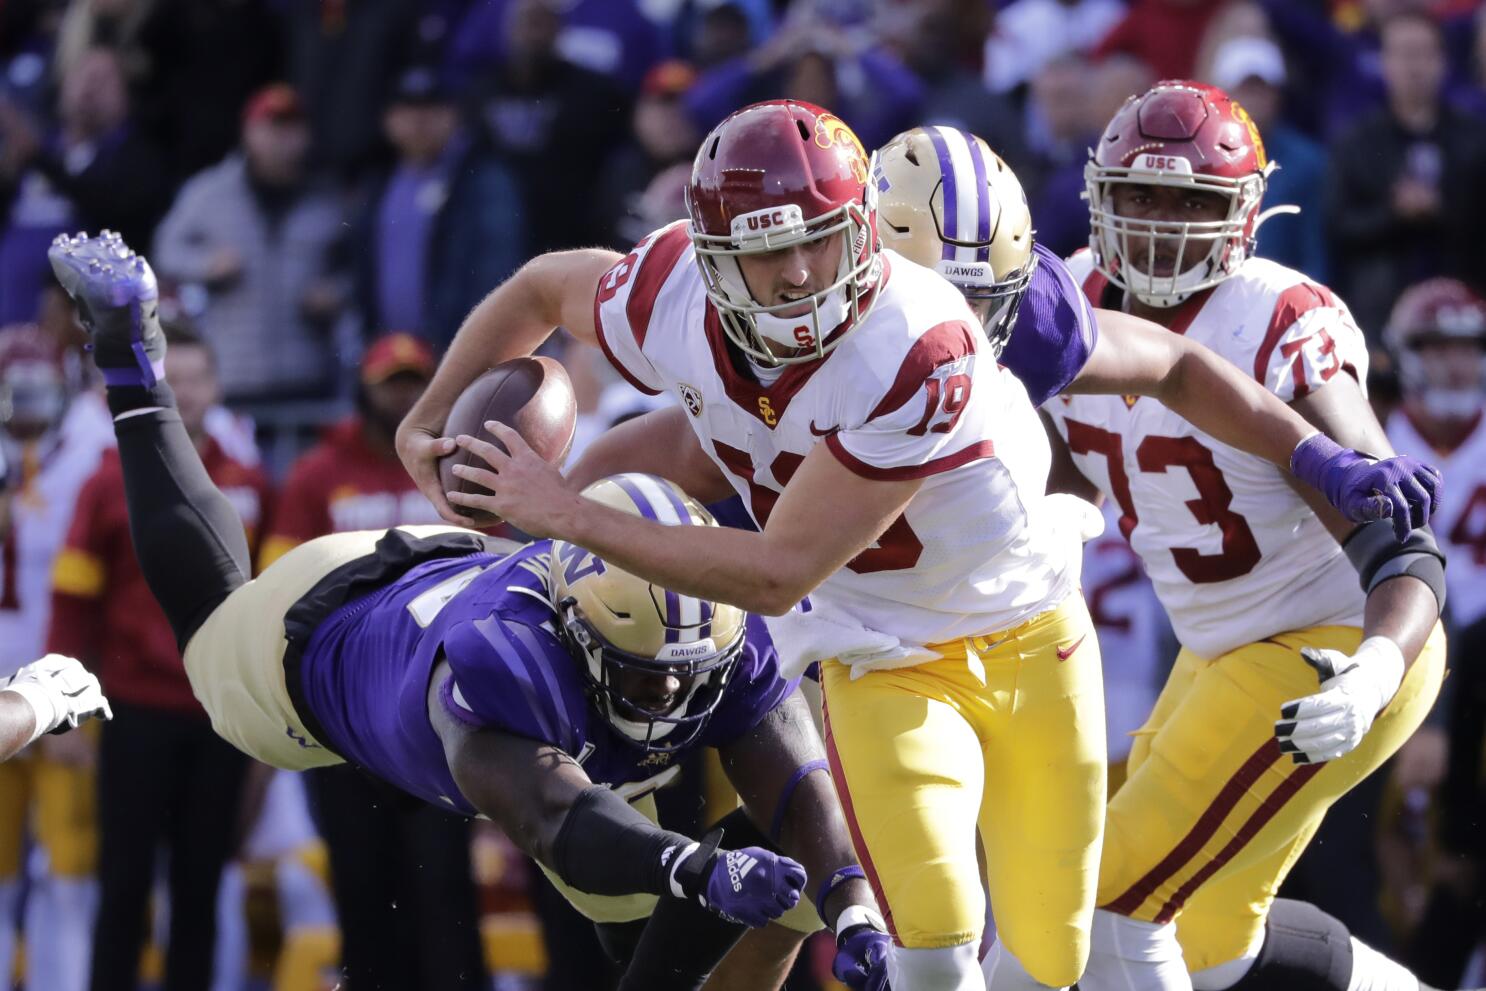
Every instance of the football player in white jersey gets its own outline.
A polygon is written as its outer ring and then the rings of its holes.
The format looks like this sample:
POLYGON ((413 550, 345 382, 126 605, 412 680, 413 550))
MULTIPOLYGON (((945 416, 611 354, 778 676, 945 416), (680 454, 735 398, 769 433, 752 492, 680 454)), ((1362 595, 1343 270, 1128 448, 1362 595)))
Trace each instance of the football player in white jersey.
POLYGON ((1408 288, 1395 304, 1385 331, 1385 341, 1397 359, 1403 403, 1386 422, 1388 438, 1396 450, 1429 458, 1449 475, 1454 493, 1434 525, 1448 554, 1447 574, 1452 632, 1465 630, 1486 615, 1486 431, 1481 427, 1486 404, 1486 301, 1461 281, 1437 277, 1408 288))
MULTIPOLYGON (((1125 330, 1099 335, 1096 342, 1059 316, 1070 304, 1065 295, 1083 295, 1064 262, 1032 244, 1032 225, 1019 182, 979 138, 944 127, 917 128, 893 139, 879 154, 875 175, 879 192, 879 223, 885 242, 913 260, 937 269, 981 309, 989 339, 1004 342, 1000 361, 1022 379, 1036 403, 1063 392, 1128 392, 1127 404, 1140 394, 1160 395, 1149 380, 1114 381, 1105 376, 1096 390, 1085 383, 1131 333, 1125 330), (976 238, 947 237, 971 218, 954 216, 958 209, 973 207, 987 218, 976 238)), ((1106 708, 1109 725, 1111 793, 1123 782, 1129 742, 1114 735, 1143 727, 1170 664, 1169 657, 1142 667, 1136 659, 1150 656, 1151 639, 1128 642, 1131 632, 1157 624, 1167 636, 1171 631, 1143 567, 1120 531, 1121 508, 1110 500, 1104 506, 1108 532, 1086 544, 1083 583, 1106 662, 1106 708), (1108 624, 1110 601, 1134 610, 1108 624)), ((1354 952, 1346 929, 1314 906, 1280 900, 1267 923, 1279 935, 1268 941, 1253 971, 1256 985, 1282 984, 1296 973, 1295 961, 1286 958, 1298 950, 1312 970, 1324 966, 1341 982, 1336 991, 1346 991, 1354 952), (1333 962, 1314 952, 1320 945, 1346 948, 1333 962)), ((1055 462, 1055 474, 1072 468, 1055 462)))
MULTIPOLYGON (((1265 464, 1165 408, 1136 397, 1067 396, 1045 407, 1082 476, 1116 501, 1123 531, 1143 559, 1184 648, 1131 754, 1128 780, 1111 802, 1100 870, 1095 954, 1081 984, 1086 990, 1276 986, 1264 965, 1280 957, 1315 987, 1415 988, 1415 979, 1304 905, 1292 926, 1264 928, 1277 889, 1332 802, 1391 755, 1423 721, 1443 678, 1444 637, 1437 621, 1444 597, 1443 557, 1426 527, 1400 542, 1386 525, 1357 526, 1265 464)), ((1387 441, 1365 401, 1367 349, 1344 304, 1305 276, 1251 255, 1269 165, 1254 122, 1224 92, 1200 83, 1161 82, 1119 109, 1099 141, 1086 173, 1092 221, 1091 248, 1068 262, 1092 301, 1148 318, 1223 355, 1319 428, 1363 450, 1387 453, 1387 441)))
MULTIPOLYGON (((1049 452, 1022 383, 979 354, 985 333, 962 296, 933 272, 879 248, 867 157, 846 124, 817 106, 775 100, 739 110, 708 135, 698 153, 688 196, 691 220, 657 231, 626 257, 595 251, 557 253, 532 261, 472 312, 424 399, 403 425, 398 446, 414 478, 456 522, 451 504, 494 511, 530 533, 561 533, 640 574, 788 620, 771 628, 797 659, 821 656, 833 773, 863 861, 898 947, 890 966, 895 987, 933 990, 985 987, 976 955, 984 904, 976 861, 976 825, 986 847, 991 895, 1002 923, 997 987, 1066 986, 1084 969, 1104 789, 1103 726, 1098 655, 1067 547, 1042 504, 1049 452), (595 345, 640 389, 678 395, 705 457, 665 444, 648 456, 695 495, 715 499, 736 490, 748 503, 761 532, 721 529, 702 540, 674 539, 642 521, 634 526, 582 500, 510 430, 494 427, 510 454, 474 437, 441 438, 443 419, 460 390, 489 364, 532 351, 558 324, 595 345), (475 451, 494 468, 462 471, 492 494, 447 497, 438 487, 435 459, 459 446, 475 451)), ((1285 466, 1297 451, 1316 451, 1319 435, 1264 391, 1192 348, 1168 397, 1217 434, 1285 466)), ((1362 519, 1397 513, 1404 530, 1427 516, 1431 470, 1400 460, 1372 465, 1322 439, 1325 465, 1306 474, 1362 519)), ((838 875, 812 881, 819 905, 863 879, 838 875)), ((836 972, 854 988, 871 978, 848 964, 836 972)))
MULTIPOLYGON (((104 446, 75 414, 61 354, 56 341, 35 325, 16 325, 0 330, 0 438, 10 470, 11 495, 8 532, 0 541, 0 676, 10 676, 43 654, 50 606, 52 565, 62 546, 79 490, 98 464, 104 446)), ((53 753, 70 741, 88 752, 87 740, 55 741, 50 737, 0 767, 0 921, 0 973, 10 973, 16 900, 19 896, 25 837, 30 832, 47 853, 48 873, 30 889, 26 912, 28 984, 65 991, 79 991, 87 980, 96 851, 93 771, 70 754, 53 753)))

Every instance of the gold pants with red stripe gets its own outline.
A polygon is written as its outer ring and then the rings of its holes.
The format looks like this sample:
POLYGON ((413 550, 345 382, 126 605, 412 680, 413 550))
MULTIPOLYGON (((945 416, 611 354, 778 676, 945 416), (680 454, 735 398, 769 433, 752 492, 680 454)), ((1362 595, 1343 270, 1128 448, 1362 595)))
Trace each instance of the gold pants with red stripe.
POLYGON ((1361 641, 1361 629, 1328 625, 1280 634, 1206 661, 1183 649, 1147 723, 1138 732, 1129 760, 1129 777, 1109 803, 1097 899, 1100 907, 1143 921, 1176 921, 1187 967, 1193 972, 1236 959, 1260 944, 1265 917, 1280 885, 1332 803, 1378 767, 1412 735, 1433 705, 1444 676, 1445 637, 1438 625, 1394 696, 1357 750, 1326 764, 1297 765, 1277 748, 1273 728, 1283 703, 1318 691, 1317 675, 1299 656, 1304 645, 1353 652, 1361 641))
POLYGON ((1086 966, 1106 792, 1102 676, 1097 641, 1082 597, 1076 596, 1012 629, 932 646, 943 658, 910 668, 870 672, 853 679, 849 668, 834 661, 822 665, 828 752, 856 849, 897 943, 908 948, 941 948, 979 941, 986 913, 976 835, 985 849, 985 888, 996 916, 999 938, 1037 980, 1054 988, 1072 984, 1086 966))

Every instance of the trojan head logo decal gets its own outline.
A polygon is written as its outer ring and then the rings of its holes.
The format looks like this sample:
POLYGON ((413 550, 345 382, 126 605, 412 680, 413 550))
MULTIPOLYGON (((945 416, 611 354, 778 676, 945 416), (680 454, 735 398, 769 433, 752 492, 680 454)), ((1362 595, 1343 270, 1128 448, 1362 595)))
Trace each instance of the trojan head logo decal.
POLYGON ((1262 170, 1267 166, 1267 161, 1264 146, 1257 126, 1245 108, 1237 100, 1232 100, 1231 105, 1233 116, 1246 127, 1255 152, 1258 167, 1262 170))
POLYGON ((820 148, 829 149, 835 146, 840 146, 849 158, 849 165, 856 180, 865 184, 868 177, 868 160, 860 141, 844 121, 832 114, 826 113, 817 118, 814 131, 814 141, 820 148))

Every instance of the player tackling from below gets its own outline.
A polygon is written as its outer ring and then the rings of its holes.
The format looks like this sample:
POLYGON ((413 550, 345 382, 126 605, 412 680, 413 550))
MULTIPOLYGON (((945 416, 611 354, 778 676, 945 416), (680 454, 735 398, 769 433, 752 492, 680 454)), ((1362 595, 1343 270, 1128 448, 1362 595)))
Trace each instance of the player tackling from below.
MULTIPOLYGON (((858 986, 883 988, 888 940, 857 865, 838 801, 823 774, 824 754, 801 698, 779 674, 765 631, 736 608, 651 585, 572 543, 542 541, 525 546, 447 527, 415 527, 325 536, 296 547, 250 582, 247 543, 231 505, 210 481, 181 422, 162 371, 165 340, 157 318, 154 273, 114 235, 57 239, 49 256, 92 338, 118 440, 133 539, 145 577, 175 630, 192 686, 218 733, 255 759, 294 770, 348 762, 397 789, 462 815, 488 815, 557 880, 571 901, 595 921, 620 960, 635 953, 624 987, 696 989, 743 929, 813 909, 798 902, 809 873, 820 895, 813 905, 839 932, 837 972, 858 975, 858 986), (757 844, 724 851, 659 827, 643 813, 647 795, 677 773, 671 763, 689 748, 715 745, 747 809, 800 863, 757 844), (647 914, 699 905, 727 923, 682 946, 647 947, 641 928, 647 914)), ((588 488, 588 498, 680 528, 715 526, 706 511, 659 478, 625 474, 588 488)), ((740 814, 727 831, 750 833, 740 814)))
POLYGON ((56 654, 50 654, 22 667, 0 683, 0 761, 7 760, 44 734, 65 732, 92 718, 112 719, 112 712, 96 677, 74 658, 56 654))
MULTIPOLYGON (((1100 869, 1094 952, 1082 988, 1105 989, 1314 987, 1412 989, 1418 982, 1312 909, 1265 930, 1275 893, 1331 804, 1395 752, 1423 721, 1443 678, 1444 638, 1437 621, 1444 599, 1444 560, 1427 526, 1399 540, 1386 522, 1360 523, 1194 421, 1139 398, 1070 395, 1045 406, 1077 470, 1120 507, 1120 528, 1144 562, 1183 649, 1132 750, 1127 781, 1111 800, 1100 869)), ((1241 106, 1213 86, 1170 80, 1125 103, 1105 129, 1086 169, 1092 247, 1068 262, 1091 301, 1145 317, 1222 355, 1318 428, 1360 450, 1387 454, 1390 448, 1365 399, 1367 348, 1345 305, 1319 283, 1252 254, 1269 164, 1256 128, 1241 106)))
MULTIPOLYGON (((822 658, 832 769, 862 858, 897 943, 889 973, 899 991, 984 988, 976 947, 985 917, 975 835, 986 845, 990 895, 1002 927, 995 987, 1066 986, 1078 978, 1086 959, 1104 804, 1103 722, 1098 653, 1068 550, 1042 506, 1050 452, 1021 382, 989 360, 981 324, 960 293, 934 273, 880 248, 867 156, 844 122, 816 106, 778 100, 738 110, 707 136, 698 152, 688 193, 689 219, 655 232, 626 256, 590 249, 536 258, 472 311, 425 397, 400 430, 399 449, 413 476, 453 521, 461 518, 438 489, 436 458, 461 446, 478 452, 493 468, 463 471, 492 494, 455 496, 454 505, 493 511, 532 533, 559 535, 679 592, 799 620, 790 628, 822 658), (475 437, 441 437, 446 412, 463 386, 492 363, 531 352, 558 324, 604 352, 633 385, 679 397, 711 467, 702 477, 680 480, 713 497, 722 479, 747 502, 761 531, 661 528, 587 501, 508 429, 494 428, 510 455, 475 437)), ((1396 514, 1404 531, 1427 518, 1433 471, 1403 458, 1376 463, 1336 446, 1256 385, 1196 351, 1172 389, 1210 430, 1283 466, 1292 463, 1359 519, 1396 514)), ((665 474, 665 450, 650 455, 665 474)))
MULTIPOLYGON (((1077 311, 1082 291, 1064 262, 1032 242, 1032 222, 1018 181, 978 137, 944 127, 918 128, 898 136, 880 151, 877 162, 880 226, 885 242, 914 260, 939 270, 982 310, 989 339, 1006 341, 999 360, 1022 379, 1037 402, 1065 393, 1128 392, 1127 405, 1138 395, 1161 395, 1137 381, 1123 383, 1097 373, 1111 353, 1130 346, 1128 324, 1111 323, 1101 310, 1100 333, 1091 351, 1072 321, 1058 320, 1059 312, 1077 311), (976 211, 988 213, 989 238, 949 239, 945 232, 956 232, 955 204, 971 190, 984 190, 976 211), (1101 384, 1092 390, 1087 383, 1096 376, 1101 384)), ((1320 988, 1348 991, 1354 972, 1365 982, 1380 973, 1398 980, 1407 988, 1411 979, 1365 946, 1356 946, 1343 925, 1313 906, 1280 899, 1266 916, 1266 938, 1250 973, 1254 987, 1279 987, 1308 976, 1320 988)), ((1486 324, 1486 310, 1471 307, 1472 293, 1431 284, 1417 298, 1426 305, 1410 305, 1400 325, 1423 345, 1445 340, 1435 331, 1414 329, 1450 325, 1471 348, 1486 324)), ((1479 352, 1460 352, 1454 356, 1474 359, 1452 377, 1474 385, 1480 376, 1479 352)), ((1154 332, 1174 342, 1186 339, 1155 327, 1154 332)), ((1437 370, 1445 367, 1440 354, 1433 359, 1437 370)))

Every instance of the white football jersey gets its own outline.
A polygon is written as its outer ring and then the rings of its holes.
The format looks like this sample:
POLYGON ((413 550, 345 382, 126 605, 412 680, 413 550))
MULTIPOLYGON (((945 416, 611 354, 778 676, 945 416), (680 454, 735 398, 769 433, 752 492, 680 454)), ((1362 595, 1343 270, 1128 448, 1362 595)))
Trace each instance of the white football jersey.
POLYGON ((99 429, 100 408, 84 394, 73 401, 57 433, 27 450, 10 447, 11 483, 17 485, 12 498, 10 532, 0 538, 0 676, 5 676, 43 655, 50 613, 52 566, 68 532, 79 491, 98 467, 102 452, 112 444, 113 436, 106 409, 101 412, 104 430, 99 429))
POLYGON ((1175 645, 1170 626, 1141 561, 1121 535, 1118 526, 1120 512, 1108 498, 1102 507, 1106 531, 1084 545, 1082 587, 1097 634, 1103 663, 1108 757, 1112 761, 1124 760, 1132 747, 1131 734, 1147 720, 1174 659, 1175 645))
MULTIPOLYGON (((1200 656, 1212 657, 1279 632, 1323 624, 1360 625, 1364 600, 1355 571, 1325 527, 1287 482, 1288 474, 1272 464, 1216 441, 1152 398, 1073 395, 1049 402, 1044 408, 1067 443, 1077 467, 1121 509, 1119 527, 1143 560, 1180 642, 1200 656)), ((1366 382, 1367 353, 1363 337, 1342 301, 1295 271, 1257 257, 1212 290, 1185 303, 1172 330, 1208 347, 1254 377, 1286 403, 1342 373, 1366 382)), ((1070 258, 1069 267, 1097 306, 1107 284, 1085 250, 1070 258)))
POLYGON ((1453 451, 1441 452, 1432 448, 1403 411, 1399 409, 1390 416, 1386 427, 1389 440, 1396 451, 1423 459, 1439 468, 1446 478, 1446 498, 1432 518, 1432 529, 1447 558, 1446 573, 1447 602, 1452 628, 1463 629, 1486 615, 1486 423, 1478 423, 1468 437, 1453 451))
POLYGON ((1022 385, 986 354, 976 354, 984 336, 962 296, 948 282, 888 250, 879 298, 865 319, 822 360, 788 366, 770 386, 762 386, 736 361, 704 288, 684 221, 655 232, 604 277, 596 297, 596 316, 602 348, 625 377, 644 392, 671 392, 686 409, 704 448, 730 480, 760 526, 805 456, 821 442, 858 476, 882 480, 925 478, 925 484, 877 542, 811 594, 811 601, 856 624, 916 646, 1005 629, 1055 605, 1073 591, 1073 569, 1037 513, 1049 470, 1050 450, 1022 385))

